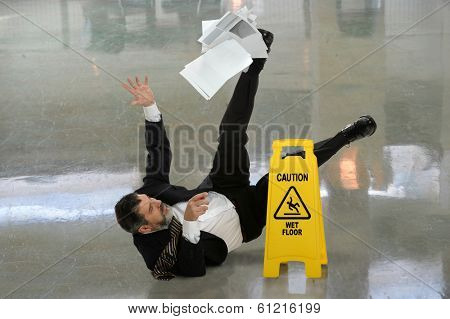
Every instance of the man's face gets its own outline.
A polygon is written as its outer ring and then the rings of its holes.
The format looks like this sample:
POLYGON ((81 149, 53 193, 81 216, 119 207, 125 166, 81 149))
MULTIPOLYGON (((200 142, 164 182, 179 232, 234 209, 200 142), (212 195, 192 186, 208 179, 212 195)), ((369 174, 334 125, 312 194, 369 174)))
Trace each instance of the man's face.
POLYGON ((138 232, 145 233, 149 233, 147 232, 158 230, 160 227, 168 224, 167 215, 168 217, 169 210, 168 206, 161 202, 161 201, 143 194, 139 194, 138 197, 140 200, 138 207, 138 213, 147 221, 147 225, 141 226, 138 232))

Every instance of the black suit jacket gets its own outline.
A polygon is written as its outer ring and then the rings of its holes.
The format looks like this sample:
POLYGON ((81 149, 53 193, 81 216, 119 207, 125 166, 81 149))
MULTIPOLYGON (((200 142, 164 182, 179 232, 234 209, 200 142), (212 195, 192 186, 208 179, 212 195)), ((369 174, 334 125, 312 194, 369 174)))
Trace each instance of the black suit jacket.
MULTIPOLYGON (((134 192, 156 198, 169 205, 173 205, 179 202, 187 201, 196 194, 207 191, 214 190, 223 194, 233 202, 240 219, 242 235, 245 243, 261 235, 262 228, 255 220, 254 216, 249 213, 255 205, 251 186, 242 188, 223 191, 214 188, 207 178, 197 188, 189 190, 184 187, 170 184, 169 176, 172 154, 162 118, 160 122, 153 122, 145 121, 145 140, 148 153, 147 160, 146 173, 143 186, 134 192)), ((177 262, 172 270, 175 274, 187 276, 201 276, 205 274, 205 265, 219 265, 225 260, 228 253, 226 243, 220 238, 210 233, 201 231, 200 241, 196 244, 191 243, 182 236, 180 238, 177 253, 177 262)), ((148 268, 153 271, 156 261, 169 241, 169 230, 167 229, 148 234, 133 234, 134 243, 144 259, 148 268)))
MULTIPOLYGON (((170 144, 164 126, 163 118, 158 122, 153 122, 145 121, 145 140, 148 153, 147 158, 146 174, 144 178, 144 185, 134 192, 156 198, 170 205, 189 200, 193 195, 206 191, 211 190, 211 187, 199 187, 193 190, 188 190, 184 187, 172 185, 169 180, 170 167, 172 154, 171 153, 170 144)), ((228 252, 226 244, 221 238, 209 233, 201 232, 200 241, 196 244, 189 243, 182 235, 179 241, 177 257, 177 261, 172 272, 178 275, 191 276, 201 276, 205 274, 205 265, 220 265, 225 259, 228 252)), ((133 242, 143 257, 148 268, 153 271, 154 266, 162 251, 169 241, 169 230, 167 229, 148 234, 133 234, 133 242)))

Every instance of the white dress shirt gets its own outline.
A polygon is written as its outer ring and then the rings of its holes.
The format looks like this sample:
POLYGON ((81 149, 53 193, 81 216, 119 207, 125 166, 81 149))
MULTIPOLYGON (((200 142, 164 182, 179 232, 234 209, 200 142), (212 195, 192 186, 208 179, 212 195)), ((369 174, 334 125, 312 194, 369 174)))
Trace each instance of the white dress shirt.
MULTIPOLYGON (((187 206, 187 202, 180 202, 170 207, 167 218, 170 219, 174 216, 183 224, 183 236, 190 242, 195 244, 199 242, 200 238, 200 231, 204 231, 212 234, 224 240, 227 246, 229 252, 241 246, 243 239, 240 226, 240 221, 234 205, 227 197, 214 191, 209 191, 207 197, 209 202, 208 206, 208 210, 195 221, 190 221, 184 220, 184 214, 187 206)), ((144 108, 145 120, 152 122, 157 122, 161 120, 161 114, 156 104, 156 103, 144 108)), ((161 230, 167 228, 167 226, 160 229, 161 230)))

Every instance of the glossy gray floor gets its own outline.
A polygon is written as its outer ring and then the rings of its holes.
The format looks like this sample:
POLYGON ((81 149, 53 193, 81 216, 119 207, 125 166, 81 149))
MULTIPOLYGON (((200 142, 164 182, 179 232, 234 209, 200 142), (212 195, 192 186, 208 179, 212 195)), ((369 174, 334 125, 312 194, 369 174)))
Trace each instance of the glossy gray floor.
POLYGON ((40 1, 0 0, 0 296, 4 298, 414 298, 438 298, 450 296, 450 176, 450 6, 447 1, 395 0, 269 0, 263 1, 109 0, 44 0, 40 1), (344 149, 320 169, 321 188, 329 262, 322 279, 305 279, 303 265, 295 262, 282 267, 279 279, 262 278, 264 237, 250 243, 231 253, 222 267, 210 268, 203 278, 177 278, 167 283, 153 280, 127 234, 114 223, 113 206, 122 195, 140 186, 144 160, 142 132, 143 116, 140 109, 128 106, 131 97, 118 84, 129 75, 148 73, 175 149, 171 181, 194 188, 208 172, 217 127, 236 82, 235 77, 210 101, 205 101, 177 72, 199 55, 200 21, 214 18, 245 5, 254 8, 259 25, 276 33, 272 52, 261 77, 252 124, 249 147, 253 182, 266 171, 271 151, 271 139, 277 136, 326 138, 363 114, 372 114, 379 124, 375 135, 344 149))

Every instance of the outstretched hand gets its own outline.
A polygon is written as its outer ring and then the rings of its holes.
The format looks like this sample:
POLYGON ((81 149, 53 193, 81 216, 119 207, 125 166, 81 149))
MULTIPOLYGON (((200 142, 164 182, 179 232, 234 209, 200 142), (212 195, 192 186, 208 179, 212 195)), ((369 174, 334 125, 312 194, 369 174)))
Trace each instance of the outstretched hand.
POLYGON ((134 97, 130 104, 132 105, 143 106, 143 107, 152 105, 155 101, 153 92, 150 88, 148 84, 148 76, 145 76, 144 84, 143 82, 142 84, 137 75, 135 78, 135 84, 128 76, 128 82, 130 86, 124 83, 122 85, 125 89, 131 93, 134 97))

